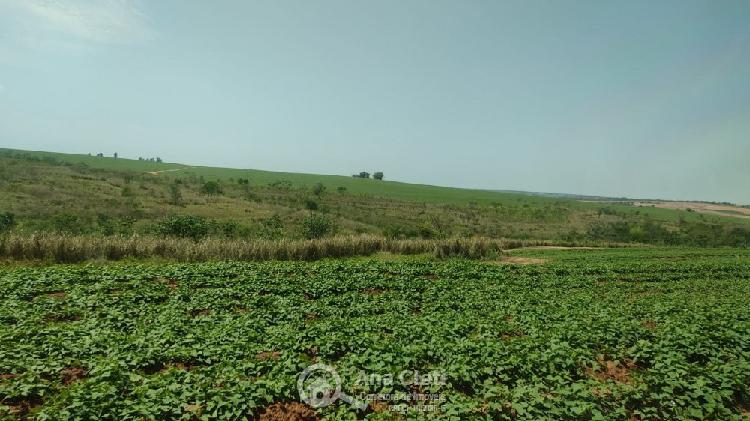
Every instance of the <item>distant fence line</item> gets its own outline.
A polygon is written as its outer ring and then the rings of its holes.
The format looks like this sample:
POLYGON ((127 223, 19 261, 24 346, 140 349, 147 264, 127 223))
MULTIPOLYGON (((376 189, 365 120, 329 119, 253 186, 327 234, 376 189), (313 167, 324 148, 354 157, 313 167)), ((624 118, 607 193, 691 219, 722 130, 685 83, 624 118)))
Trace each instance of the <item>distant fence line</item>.
POLYGON ((366 256, 379 252, 387 252, 407 255, 428 253, 440 258, 451 257, 479 258, 508 249, 531 246, 548 246, 583 245, 556 241, 477 238, 460 238, 425 240, 398 240, 369 235, 353 236, 341 236, 311 240, 264 240, 258 239, 238 240, 209 238, 198 241, 182 238, 143 236, 96 236, 36 233, 31 235, 11 234, 0 236, 0 258, 19 260, 39 260, 70 263, 96 259, 108 260, 161 258, 183 262, 219 260, 313 260, 323 258, 366 256))

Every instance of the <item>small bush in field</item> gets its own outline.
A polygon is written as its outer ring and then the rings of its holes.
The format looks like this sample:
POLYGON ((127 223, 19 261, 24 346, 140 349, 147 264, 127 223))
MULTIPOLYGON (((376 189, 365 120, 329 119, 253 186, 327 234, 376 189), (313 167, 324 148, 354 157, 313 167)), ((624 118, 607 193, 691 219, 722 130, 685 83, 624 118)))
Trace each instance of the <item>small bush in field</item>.
POLYGON ((156 233, 162 235, 173 236, 198 240, 207 236, 209 232, 210 224, 206 219, 201 217, 188 215, 180 215, 171 217, 157 224, 156 229, 156 233))
POLYGON ((325 192, 326 188, 322 183, 316 183, 312 188, 313 195, 320 196, 325 192))
POLYGON ((274 240, 281 239, 284 235, 284 229, 283 222, 279 215, 274 215, 266 219, 261 222, 262 225, 258 236, 264 239, 274 240))
POLYGON ((302 234, 305 238, 310 239, 320 238, 335 233, 337 226, 336 228, 335 222, 326 216, 312 213, 302 221, 302 234))
POLYGON ((0 214, 0 233, 11 229, 15 224, 15 215, 10 212, 4 212, 0 214))
POLYGON ((215 181, 207 181, 209 182, 205 182, 201 188, 201 193, 211 196, 212 195, 217 195, 222 193, 221 187, 219 183, 215 181))

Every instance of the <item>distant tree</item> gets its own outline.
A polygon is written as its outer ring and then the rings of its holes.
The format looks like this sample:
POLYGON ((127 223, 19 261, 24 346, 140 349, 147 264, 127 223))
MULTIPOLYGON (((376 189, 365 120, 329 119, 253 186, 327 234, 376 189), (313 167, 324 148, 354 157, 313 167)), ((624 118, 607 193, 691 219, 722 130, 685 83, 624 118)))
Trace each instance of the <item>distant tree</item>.
POLYGON ((376 172, 373 174, 373 178, 376 180, 383 180, 384 175, 383 172, 376 172))
POLYGON ((169 185, 170 200, 170 203, 176 206, 177 206, 181 205, 182 201, 182 196, 179 184, 175 183, 173 183, 169 185))
POLYGON ((113 155, 113 156, 116 160, 118 158, 118 154, 116 151, 113 155))
POLYGON ((320 196, 325 192, 326 188, 322 183, 316 183, 312 188, 312 190, 313 194, 319 197, 320 196))
POLYGON ((360 172, 357 176, 356 174, 355 177, 360 178, 362 178, 369 179, 370 175, 370 173, 368 172, 362 171, 364 172, 360 172))
POLYGON ((163 160, 159 157, 156 157, 156 162, 161 163, 162 161, 163 160))
POLYGON ((99 153, 95 156, 99 157, 103 157, 103 153, 99 153))
POLYGON ((201 188, 201 192, 204 194, 209 195, 217 195, 222 193, 221 188, 219 183, 215 181, 207 181, 209 182, 205 182, 201 188))

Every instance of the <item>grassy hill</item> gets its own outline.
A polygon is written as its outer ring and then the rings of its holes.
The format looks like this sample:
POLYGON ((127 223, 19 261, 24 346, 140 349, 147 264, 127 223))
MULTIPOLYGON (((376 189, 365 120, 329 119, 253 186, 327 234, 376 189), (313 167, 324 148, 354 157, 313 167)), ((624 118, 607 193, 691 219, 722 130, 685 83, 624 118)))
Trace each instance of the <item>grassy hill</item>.
POLYGON ((112 234, 153 233, 162 221, 176 215, 191 215, 209 222, 209 234, 251 238, 260 237, 300 238, 308 236, 311 223, 323 222, 329 226, 323 233, 357 234, 366 233, 400 238, 483 237, 499 238, 631 241, 656 243, 710 245, 750 243, 746 220, 716 215, 706 215, 680 210, 585 202, 571 199, 482 190, 452 188, 331 175, 322 175, 194 166, 181 164, 84 155, 0 149, 0 212, 11 212, 14 222, 12 229, 18 232, 55 231, 82 234, 112 234), (221 192, 208 192, 205 187, 212 182, 221 192), (312 187, 319 184, 326 188, 316 195, 312 187))

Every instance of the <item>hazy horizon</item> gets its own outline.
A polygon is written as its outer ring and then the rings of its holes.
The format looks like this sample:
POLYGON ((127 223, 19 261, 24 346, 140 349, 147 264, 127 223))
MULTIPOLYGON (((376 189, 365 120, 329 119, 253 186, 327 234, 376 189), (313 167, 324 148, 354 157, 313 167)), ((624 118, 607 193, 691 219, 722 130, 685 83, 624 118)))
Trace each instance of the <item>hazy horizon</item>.
POLYGON ((456 187, 657 199, 726 201, 750 205, 750 80, 750 3, 744 1, 578 2, 348 2, 194 2, 0 0, 0 147, 73 153, 116 153, 125 158, 160 156, 167 162, 276 171, 347 175, 362 170, 383 171, 389 180, 456 187))

